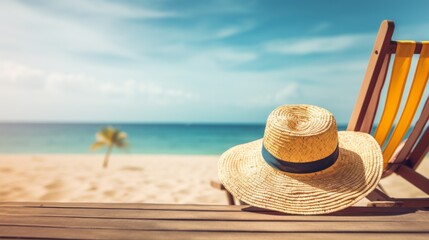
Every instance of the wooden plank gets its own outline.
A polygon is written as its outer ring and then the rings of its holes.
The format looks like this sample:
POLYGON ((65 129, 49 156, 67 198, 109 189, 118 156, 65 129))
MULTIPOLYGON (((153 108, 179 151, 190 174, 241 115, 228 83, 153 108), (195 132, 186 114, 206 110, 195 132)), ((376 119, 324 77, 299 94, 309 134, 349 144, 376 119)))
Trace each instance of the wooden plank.
POLYGON ((427 194, 429 194, 429 179, 412 169, 404 165, 397 169, 396 173, 402 177, 406 180, 413 184, 413 185, 427 194))
POLYGON ((382 89, 383 89, 390 62, 391 54, 386 54, 383 61, 382 66, 375 85, 374 88, 373 93, 370 97, 370 99, 365 114, 360 131, 365 132, 370 134, 372 129, 377 110, 379 105, 382 89))
MULTIPOLYGON (((198 211, 202 210, 207 211, 225 211, 229 212, 234 211, 242 211, 243 206, 214 205, 187 204, 166 204, 134 203, 105 203, 83 202, 66 202, 68 203, 60 202, 0 202, 0 207, 36 207, 53 208, 57 207, 62 208, 81 208, 104 209, 137 209, 160 210, 171 210, 192 211, 196 210, 198 211)), ((266 210, 260 209, 262 211, 266 210)))
POLYGON ((211 187, 212 187, 219 190, 226 190, 226 187, 225 189, 224 185, 217 181, 211 180, 210 183, 211 187))
POLYGON ((388 201, 385 202, 387 203, 383 203, 378 201, 369 202, 366 206, 381 207, 379 206, 386 207, 398 206, 403 207, 413 207, 428 208, 429 206, 429 198, 395 198, 388 201))
POLYGON ((381 190, 377 188, 370 193, 366 196, 367 199, 373 201, 386 201, 391 200, 391 198, 381 190))
POLYGON ((378 239, 383 236, 392 239, 427 239, 429 235, 429 212, 420 210, 400 208, 375 208, 355 207, 330 215, 308 216, 288 215, 246 206, 208 206, 186 205, 138 204, 66 203, 0 203, 0 238, 41 239, 214 239, 283 239, 287 238, 314 239, 378 239))
MULTIPOLYGON (((396 52, 397 44, 398 44, 397 41, 391 41, 389 49, 389 53, 394 54, 396 52)), ((420 54, 422 49, 423 44, 421 43, 423 42, 416 42, 416 47, 414 53, 415 54, 420 54)))
POLYGON ((429 151, 429 126, 422 134, 420 139, 413 150, 409 156, 409 158, 410 164, 413 169, 416 169, 429 151))
POLYGON ((370 103, 371 97, 374 91, 375 86, 377 81, 385 59, 385 55, 389 53, 390 49, 390 44, 391 40, 394 30, 394 22, 385 20, 381 24, 377 36, 369 61, 368 65, 361 88, 358 97, 348 125, 347 130, 352 131, 361 131, 362 124, 365 118, 367 108, 370 103))
MULTIPOLYGON (((162 211, 167 210, 182 211, 186 211, 190 212, 194 211, 213 212, 249 212, 264 213, 272 215, 288 215, 270 210, 247 206, 210 205, 196 205, 158 204, 144 204, 138 203, 134 204, 124 203, 74 203, 32 202, 5 202, 0 203, 0 207, 35 208, 57 208, 72 209, 79 208, 84 210, 89 209, 113 209, 122 210, 120 209, 129 210, 158 210, 162 211)), ((362 215, 360 216, 373 215, 383 215, 387 214, 390 215, 414 212, 416 211, 415 209, 397 208, 382 208, 384 209, 361 207, 352 207, 330 214, 333 216, 339 216, 343 215, 348 216, 350 215, 355 216, 362 215)))
POLYGON ((23 240, 44 240, 46 239, 38 238, 21 238, 23 237, 15 238, 17 237, 12 238, 4 237, 0 236, 0 239, 3 240, 18 240, 16 239, 23 240))
POLYGON ((211 231, 234 232, 319 232, 354 232, 359 231, 375 233, 380 232, 429 232, 429 226, 428 222, 421 219, 407 220, 398 219, 379 221, 381 220, 356 221, 352 220, 348 221, 331 221, 314 221, 311 216, 307 216, 307 220, 299 221, 291 221, 289 220, 272 222, 264 221, 202 221, 198 219, 186 220, 147 220, 125 219, 105 219, 83 218, 49 217, 39 217, 27 218, 16 216, 3 216, 0 220, 0 227, 14 226, 31 227, 60 228, 87 229, 107 229, 122 230, 161 231, 165 230, 172 231, 211 231))
POLYGON ((399 201, 372 201, 367 204, 368 207, 399 207, 403 206, 403 202, 399 201))
POLYGON ((293 232, 225 232, 193 231, 150 231, 128 230, 92 229, 79 229, 78 231, 73 229, 59 228, 22 227, 17 227, 11 226, 6 228, 0 227, 0 235, 5 237, 26 238, 61 239, 238 239, 291 239, 347 239, 379 239, 384 236, 390 240, 399 239, 428 239, 429 233, 412 232, 400 233, 392 233, 388 232, 380 233, 374 233, 363 231, 359 231, 347 233, 342 232, 310 233, 297 231, 293 232))
POLYGON ((217 181, 212 181, 214 180, 210 181, 210 185, 214 188, 216 189, 225 191, 226 196, 228 204, 229 205, 235 205, 235 203, 233 195, 226 189, 224 185, 217 181))
MULTIPOLYGON (((75 208, 88 209, 113 209, 122 210, 120 209, 129 210, 167 210, 182 211, 227 212, 251 212, 264 213, 278 215, 288 215, 269 210, 255 207, 235 205, 209 205, 175 204, 158 204, 136 203, 106 203, 64 202, 0 202, 0 207, 35 208, 60 208, 71 209, 75 208)), ((355 206, 356 207, 350 207, 340 211, 330 214, 334 216, 345 215, 362 215, 395 214, 408 213, 417 211, 416 209, 396 208, 386 208, 380 209, 355 206)))
MULTIPOLYGON (((8 216, 12 215, 16 216, 37 217, 76 217, 97 218, 104 219, 108 218, 121 219, 158 219, 189 220, 193 219, 206 220, 219 220, 226 221, 230 220, 253 221, 257 220, 264 221, 277 221, 281 220, 298 221, 305 221, 309 217, 298 215, 291 215, 275 212, 258 212, 258 210, 253 212, 252 207, 243 207, 244 211, 236 212, 195 211, 167 210, 150 210, 108 209, 90 209, 68 208, 38 208, 0 207, 0 217, 8 216)), ((417 217, 421 217, 428 216, 427 212, 404 208, 366 208, 362 207, 360 211, 344 211, 335 213, 331 215, 318 215, 310 217, 316 221, 338 221, 355 220, 368 221, 368 216, 382 220, 391 220, 395 218, 400 218, 403 220, 413 220, 417 217)))

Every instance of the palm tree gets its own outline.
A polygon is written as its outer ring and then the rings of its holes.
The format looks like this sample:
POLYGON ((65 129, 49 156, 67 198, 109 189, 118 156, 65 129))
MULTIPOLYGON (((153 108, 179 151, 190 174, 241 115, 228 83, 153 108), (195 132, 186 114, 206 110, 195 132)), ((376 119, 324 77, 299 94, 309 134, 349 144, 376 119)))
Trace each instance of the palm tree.
POLYGON ((105 158, 103 164, 103 168, 106 168, 108 165, 108 160, 111 153, 113 147, 124 148, 128 146, 128 144, 125 139, 127 138, 127 134, 124 132, 122 132, 118 129, 112 127, 112 126, 108 126, 103 128, 96 134, 96 142, 91 145, 91 150, 96 150, 104 146, 107 146, 107 150, 105 158))

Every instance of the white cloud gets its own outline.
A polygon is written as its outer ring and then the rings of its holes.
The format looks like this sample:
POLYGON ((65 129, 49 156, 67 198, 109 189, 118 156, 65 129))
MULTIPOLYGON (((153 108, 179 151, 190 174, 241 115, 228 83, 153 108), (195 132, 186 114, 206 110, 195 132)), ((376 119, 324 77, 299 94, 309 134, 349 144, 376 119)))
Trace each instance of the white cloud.
POLYGON ((225 27, 217 31, 217 32, 215 35, 215 37, 220 38, 225 38, 240 34, 248 31, 254 28, 255 26, 255 24, 251 22, 246 22, 241 24, 225 27))
POLYGON ((331 24, 327 22, 323 22, 316 24, 312 29, 311 27, 310 32, 313 33, 319 33, 324 31, 330 28, 331 26, 331 24))
POLYGON ((53 65, 67 66, 69 71, 77 71, 68 67, 74 66, 76 61, 88 62, 92 65, 100 65, 103 60, 115 59, 123 61, 130 61, 143 63, 147 62, 151 63, 155 60, 152 56, 170 55, 170 57, 176 55, 183 59, 190 58, 200 58, 200 54, 208 54, 205 58, 211 61, 216 60, 216 64, 251 61, 257 58, 256 54, 245 50, 237 50, 230 47, 207 47, 203 49, 196 47, 195 42, 228 37, 250 30, 254 27, 254 23, 247 21, 216 30, 204 25, 199 29, 169 28, 155 27, 143 22, 136 29, 123 29, 120 21, 114 21, 123 16, 137 16, 141 8, 136 8, 112 2, 104 2, 100 5, 98 1, 67 1, 63 4, 53 2, 49 4, 57 4, 69 12, 89 12, 78 18, 71 18, 67 13, 63 16, 49 11, 41 11, 36 7, 12 1, 0 2, 0 6, 3 10, 0 16, 0 30, 9 37, 0 39, 0 46, 8 46, 1 49, 4 59, 17 58, 17 56, 23 56, 21 60, 28 61, 31 57, 35 62, 43 54, 43 61, 52 61, 53 65), (93 20, 99 14, 109 17, 108 21, 93 20), (115 14, 116 5, 120 6, 115 14), (133 31, 138 31, 138 35, 134 35, 133 31), (73 64, 64 64, 69 61, 73 64), (99 58, 94 60, 92 57, 99 58))
POLYGON ((169 12, 152 9, 140 5, 138 6, 131 6, 122 4, 120 1, 112 2, 114 1, 109 1, 93 0, 89 1, 85 0, 65 0, 61 1, 52 1, 48 2, 50 6, 55 6, 60 9, 79 14, 86 14, 92 17, 124 18, 159 18, 174 17, 179 15, 174 12, 169 12))
POLYGON ((1 48, 3 56, 8 53, 14 57, 21 54, 28 58, 30 56, 42 56, 45 58, 53 54, 55 58, 61 57, 70 58, 74 54, 99 53, 130 58, 136 57, 135 53, 125 46, 120 44, 106 29, 101 27, 97 28, 92 25, 90 21, 85 22, 85 18, 74 20, 52 14, 39 11, 35 8, 16 1, 8 1, 0 3, 2 10, 0 16, 0 31, 8 37, 0 38, 0 44, 6 47, 1 48))
MULTIPOLYGON (((360 85, 367 59, 363 63, 351 58, 349 62, 326 62, 311 66, 295 63, 272 69, 246 69, 246 63, 269 65, 259 46, 241 45, 237 47, 219 39, 237 35, 255 28, 252 24, 244 22, 213 27, 209 21, 178 28, 175 24, 164 25, 157 23, 153 25, 141 20, 138 24, 127 24, 127 17, 149 18, 141 9, 119 8, 117 13, 112 5, 119 5, 123 2, 107 2, 108 6, 97 7, 92 1, 67 2, 63 14, 22 2, 11 2, 1 1, 0 30, 6 37, 0 39, 1 60, 14 59, 2 68, 0 62, 0 108, 11 107, 9 116, 0 116, 0 120, 7 118, 33 120, 37 114, 42 119, 88 120, 143 120, 152 119, 156 121, 167 119, 174 121, 181 118, 187 121, 211 121, 210 116, 216 115, 222 121, 260 121, 256 118, 248 119, 254 110, 267 110, 278 105, 304 99, 308 103, 325 104, 329 102, 332 106, 346 105, 355 99, 351 92, 360 85), (332 100, 335 91, 346 100, 338 102, 332 100), (60 106, 67 106, 75 111, 58 112, 60 106), (18 111, 18 102, 23 103, 21 115, 12 111, 18 111), (108 114, 120 110, 123 114, 108 114), (14 106, 8 106, 8 102, 14 102, 14 106), (81 17, 75 17, 80 11, 81 17), (313 81, 310 85, 304 81, 313 81)), ((295 55, 344 50, 354 46, 335 42, 346 40, 354 42, 359 36, 342 35, 327 38, 299 39, 271 42, 265 45, 265 50, 277 52, 286 45, 285 54, 295 55), (292 44, 293 50, 286 47, 292 44), (335 47, 324 46, 328 44, 335 47)), ((159 15, 153 13, 152 17, 167 17, 171 13, 167 12, 159 15)), ((376 34, 371 34, 370 44, 376 34)), ((184 11, 186 16, 192 13, 184 11)))
MULTIPOLYGON (((94 74, 52 72, 18 63, 23 72, 42 72, 43 87, 32 90, 42 93, 36 96, 47 101, 31 103, 35 110, 29 109, 21 115, 11 113, 11 116, 24 116, 45 113, 39 117, 48 116, 58 119, 66 118, 63 113, 53 112, 46 112, 47 106, 53 105, 84 106, 81 110, 75 109, 77 115, 72 119, 78 119, 92 121, 105 115, 96 115, 100 106, 104 106, 107 113, 109 108, 122 109, 123 114, 119 116, 106 115, 113 119, 142 119, 163 115, 164 117, 169 114, 171 120, 175 116, 185 118, 185 114, 195 121, 203 119, 208 120, 203 111, 200 117, 197 109, 202 105, 209 106, 206 111, 214 113, 221 109, 225 111, 237 111, 237 114, 252 109, 271 109, 280 104, 293 103, 304 103, 320 105, 327 107, 334 112, 337 105, 344 105, 344 115, 340 117, 339 122, 349 118, 348 105, 353 105, 355 98, 352 89, 357 89, 361 82, 366 62, 337 62, 323 63, 311 67, 312 71, 308 71, 309 66, 287 67, 281 69, 261 72, 253 71, 221 71, 209 61, 203 61, 199 59, 191 59, 168 66, 156 64, 147 66, 139 71, 140 75, 132 77, 120 72, 106 71, 115 75, 110 76, 106 75, 94 74), (316 82, 309 85, 300 82, 301 79, 308 79, 316 82), (340 103, 332 104, 332 96, 343 99, 340 103), (156 110, 156 106, 165 108, 156 110), (142 113, 147 112, 150 116, 146 116, 142 113), (121 81, 124 77, 130 80, 121 81), (133 111, 141 111, 140 115, 133 111), (180 105, 185 107, 173 108, 180 105)), ((13 89, 6 90, 14 94, 5 95, 8 102, 26 101, 29 92, 18 85, 13 89)), ((6 92, 0 85, 0 93, 6 92)), ((229 121, 227 115, 223 121, 229 121)), ((18 71, 14 75, 21 75, 18 71)))
POLYGON ((39 87, 43 85, 43 77, 45 74, 45 72, 37 68, 29 67, 25 65, 10 61, 4 61, 0 63, 0 82, 2 85, 31 88, 34 87, 39 87))
POLYGON ((222 16, 226 14, 236 14, 250 13, 255 6, 255 2, 247 0, 242 1, 220 0, 215 1, 208 1, 200 2, 203 4, 194 4, 196 5, 182 10, 188 15, 192 15, 195 16, 213 14, 217 16, 222 16))
POLYGON ((224 38, 232 36, 237 34, 241 32, 241 29, 240 29, 236 27, 228 27, 219 30, 216 35, 219 38, 224 38))
POLYGON ((271 86, 266 87, 265 89, 252 94, 254 95, 250 97, 243 100, 239 100, 236 105, 240 107, 251 108, 256 107, 260 108, 261 107, 273 107, 293 102, 300 98, 300 88, 301 88, 299 84, 295 82, 286 82, 283 84, 281 84, 281 87, 271 86))
POLYGON ((98 86, 98 90, 102 93, 109 96, 124 97, 141 97, 155 102, 164 101, 162 102, 173 100, 173 101, 190 100, 195 99, 195 95, 181 89, 166 87, 164 87, 152 82, 144 81, 127 80, 127 81, 117 83, 111 82, 102 83, 98 86))
POLYGON ((11 88, 18 92, 22 89, 27 89, 40 91, 45 91, 53 93, 80 92, 85 92, 86 90, 93 89, 97 83, 94 78, 83 74, 69 74, 56 72, 52 72, 24 64, 11 61, 0 61, 0 86, 11 88))
POLYGON ((136 89, 136 85, 135 81, 131 80, 128 80, 122 83, 105 82, 101 83, 98 87, 98 89, 102 94, 110 96, 122 97, 126 96, 130 97, 135 95, 136 89))
POLYGON ((67 73, 51 72, 22 64, 9 61, 5 62, 0 62, 0 87, 7 86, 10 91, 14 91, 17 96, 25 93, 22 91, 23 87, 35 91, 39 91, 57 96, 96 96, 99 98, 108 98, 112 96, 122 98, 144 98, 153 102, 162 101, 186 101, 196 99, 195 95, 187 91, 181 89, 169 87, 164 87, 151 81, 137 81, 133 80, 121 81, 116 80, 104 81, 95 78, 95 77, 84 74, 73 74, 67 73))
POLYGON ((94 77, 89 76, 85 74, 70 74, 54 72, 50 72, 45 75, 45 90, 46 90, 52 93, 63 94, 67 93, 68 94, 91 93, 94 88, 98 83, 94 77))
POLYGON ((298 93, 299 89, 299 85, 298 84, 293 82, 293 83, 288 84, 284 87, 280 89, 274 94, 273 98, 274 102, 281 104, 299 96, 298 93))
POLYGON ((264 44, 264 49, 269 52, 288 55, 303 55, 319 53, 327 53, 341 51, 349 48, 358 46, 362 42, 368 42, 375 37, 371 34, 363 34, 361 35, 344 35, 325 37, 320 37, 306 38, 276 41, 272 41, 264 44))
POLYGON ((178 99, 184 99, 189 100, 194 98, 196 97, 192 94, 180 89, 175 88, 163 87, 154 83, 146 82, 142 82, 138 84, 138 92, 142 94, 146 94, 154 96, 158 98, 159 97, 164 97, 178 99))
POLYGON ((256 59, 257 57, 256 53, 243 51, 239 51, 225 48, 220 48, 222 49, 215 49, 210 51, 209 55, 207 55, 207 59, 208 57, 209 59, 211 54, 211 57, 220 61, 236 62, 239 63, 251 61, 256 59))

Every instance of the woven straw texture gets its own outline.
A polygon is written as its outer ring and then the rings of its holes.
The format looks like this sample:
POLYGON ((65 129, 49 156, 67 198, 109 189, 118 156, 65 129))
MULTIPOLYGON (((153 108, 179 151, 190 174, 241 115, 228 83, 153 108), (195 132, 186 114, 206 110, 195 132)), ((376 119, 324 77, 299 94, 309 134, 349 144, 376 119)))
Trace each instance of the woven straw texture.
POLYGON ((267 120, 264 137, 264 145, 276 158, 298 163, 309 162, 324 158, 332 153, 336 148, 338 143, 337 132, 337 128, 335 120, 331 113, 325 109, 316 106, 308 105, 285 105, 277 108, 271 113, 267 120))
POLYGON ((338 211, 354 204, 364 197, 375 188, 381 177, 383 164, 381 150, 378 144, 371 135, 364 133, 343 131, 337 132, 335 122, 331 114, 326 110, 312 106, 303 106, 311 110, 309 114, 308 123, 301 119, 299 124, 289 123, 296 117, 285 117, 285 113, 277 113, 285 107, 274 110, 267 121, 266 131, 263 139, 236 146, 225 152, 220 158, 218 165, 219 178, 226 188, 237 198, 253 206, 294 214, 323 214, 338 211), (338 144, 339 148, 339 157, 333 165, 326 169, 315 173, 297 174, 284 172, 276 169, 267 164, 263 158, 261 152, 263 141, 268 150, 274 155, 283 159, 291 159, 297 162, 312 161, 328 156, 338 144), (280 148, 282 143, 288 143, 295 144, 293 149, 286 147, 280 148), (308 146, 302 138, 309 140, 308 146), (269 135, 273 140, 266 140, 269 135), (281 114, 273 118, 273 114, 281 114), (301 146, 293 141, 301 142, 301 146), (300 129, 308 128, 307 132, 300 129), (312 114, 324 116, 312 116, 312 114), (324 149, 329 147, 329 151, 324 149))

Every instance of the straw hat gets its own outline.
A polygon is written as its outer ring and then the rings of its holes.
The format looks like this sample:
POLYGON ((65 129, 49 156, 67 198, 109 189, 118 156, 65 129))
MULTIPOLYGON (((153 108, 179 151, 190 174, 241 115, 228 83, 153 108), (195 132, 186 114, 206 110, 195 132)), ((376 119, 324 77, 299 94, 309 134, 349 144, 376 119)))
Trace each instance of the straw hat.
POLYGON ((372 191, 380 180, 383 168, 382 153, 378 144, 371 135, 359 132, 343 131, 338 132, 335 119, 331 113, 325 109, 316 106, 306 105, 284 105, 274 110, 268 117, 263 139, 236 146, 223 153, 218 164, 219 177, 225 188, 237 198, 253 206, 294 214, 322 214, 337 211, 352 205, 372 191))

